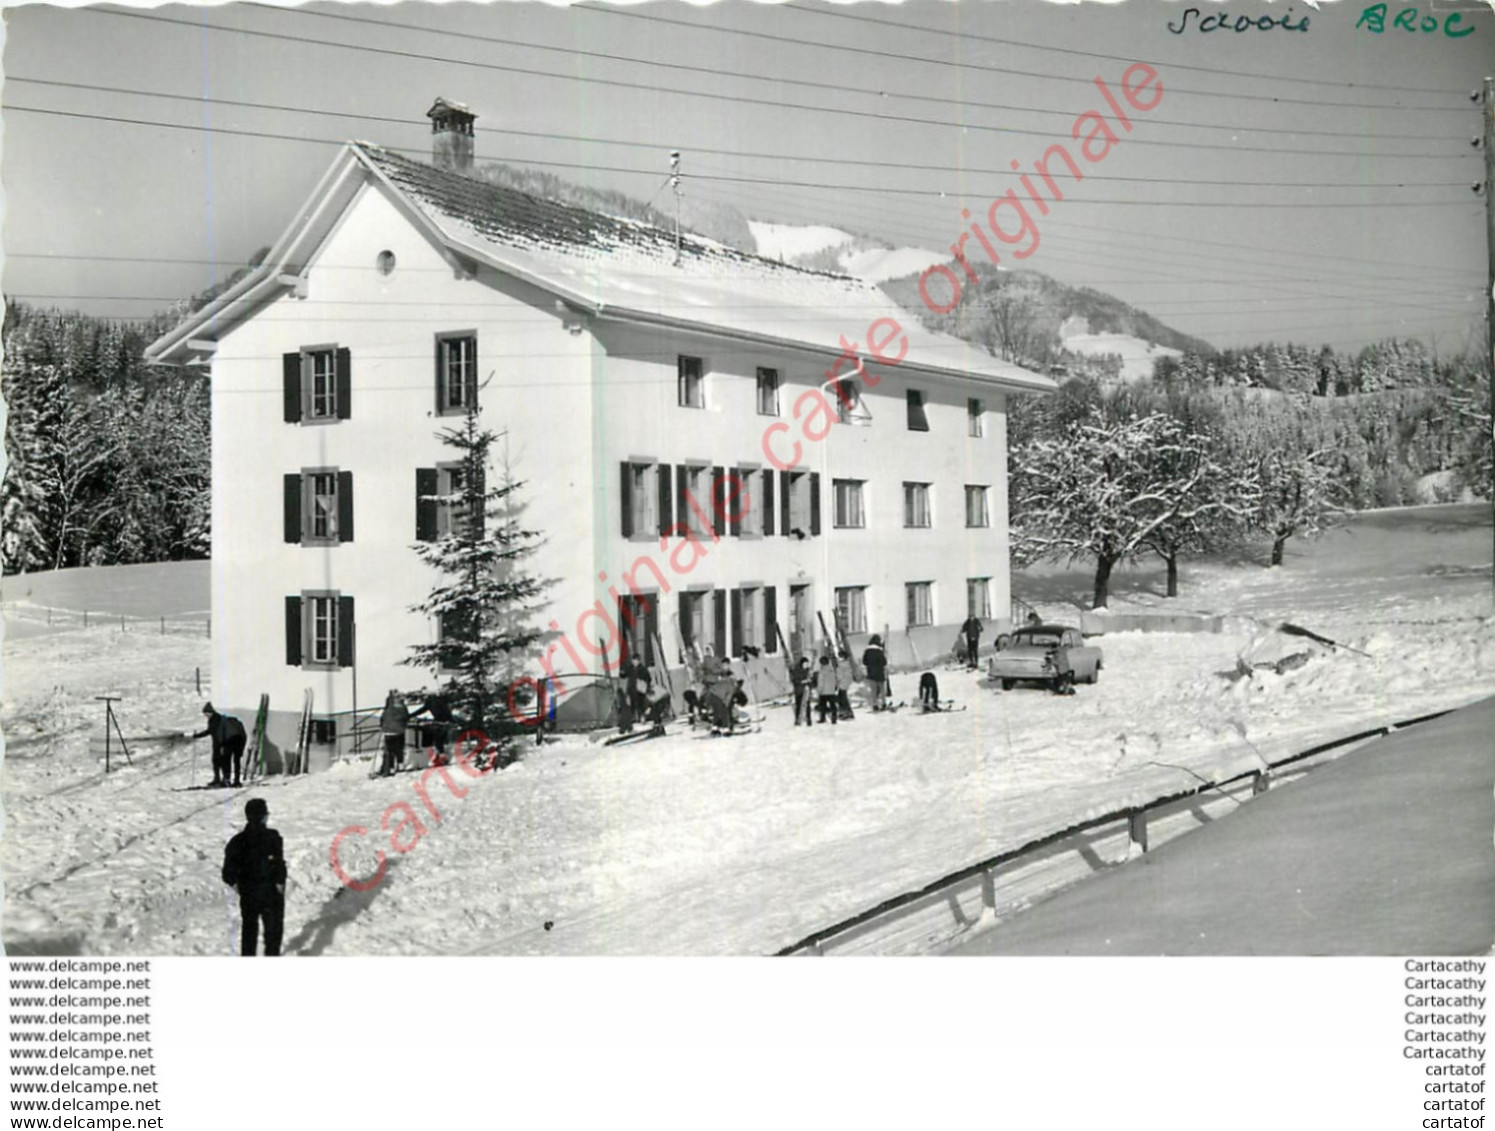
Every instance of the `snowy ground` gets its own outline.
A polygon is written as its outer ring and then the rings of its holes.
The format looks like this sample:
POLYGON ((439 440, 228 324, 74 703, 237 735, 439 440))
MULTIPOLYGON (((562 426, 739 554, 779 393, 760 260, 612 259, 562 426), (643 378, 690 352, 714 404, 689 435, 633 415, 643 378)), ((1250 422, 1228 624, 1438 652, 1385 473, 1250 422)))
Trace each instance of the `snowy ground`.
POLYGON ((1157 359, 1168 356, 1177 357, 1182 355, 1180 350, 1150 344, 1142 339, 1121 333, 1106 332, 1097 334, 1076 334, 1063 339, 1063 347, 1081 355, 1097 357, 1114 354, 1121 358, 1122 366, 1121 377, 1125 382, 1151 377, 1157 359))
MULTIPOLYGON (((432 778, 433 820, 414 794, 415 775, 372 781, 356 766, 259 788, 288 847, 287 949, 292 953, 587 953, 732 954, 769 952, 824 925, 1056 827, 1190 784, 1191 774, 1224 775, 1368 725, 1471 702, 1495 691, 1490 508, 1466 507, 1370 514, 1315 544, 1291 547, 1285 567, 1270 572, 1251 562, 1187 566, 1180 600, 1162 600, 1156 570, 1118 576, 1114 612, 1181 606, 1229 615, 1224 635, 1119 633, 1099 638, 1106 659, 1100 682, 1064 699, 1031 689, 1000 693, 962 672, 939 670, 942 689, 971 709, 946 716, 863 715, 848 725, 795 730, 785 709, 769 709, 762 733, 730 740, 685 734, 612 750, 578 738, 530 752, 523 763, 479 781, 456 777, 468 794, 457 800, 432 778), (1221 677, 1243 652, 1267 660, 1306 646, 1265 628, 1288 619, 1370 654, 1318 651, 1300 669, 1233 682, 1221 677), (354 877, 370 876, 376 847, 389 857, 383 881, 363 894, 343 888, 328 866, 331 839, 349 824, 370 830, 343 843, 343 864, 354 877), (423 817, 426 834, 402 856, 379 828, 381 813, 401 800, 423 817)), ((197 723, 194 668, 208 664, 209 640, 91 629, 6 641, 4 712, 6 946, 95 953, 232 953, 234 903, 217 876, 222 847, 249 795, 182 792, 192 768, 185 748, 139 751, 135 765, 105 778, 88 745, 102 714, 92 695, 119 692, 126 734, 197 723)), ((1052 569, 1019 576, 1015 589, 1051 618, 1074 620, 1089 583, 1086 574, 1052 569)), ((917 677, 899 675, 894 691, 908 697, 917 677)))

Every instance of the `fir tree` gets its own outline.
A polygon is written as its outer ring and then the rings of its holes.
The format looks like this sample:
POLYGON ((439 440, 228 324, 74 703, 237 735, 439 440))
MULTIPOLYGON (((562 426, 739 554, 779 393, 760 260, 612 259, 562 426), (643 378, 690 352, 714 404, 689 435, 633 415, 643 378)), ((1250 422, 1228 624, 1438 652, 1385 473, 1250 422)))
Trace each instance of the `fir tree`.
POLYGON ((538 547, 540 535, 518 525, 520 482, 513 481, 505 462, 503 483, 490 489, 488 473, 498 435, 480 425, 481 408, 471 405, 459 427, 441 429, 436 435, 460 456, 450 494, 421 497, 423 502, 446 510, 446 537, 413 546, 418 556, 441 576, 428 597, 411 609, 430 617, 439 627, 438 642, 413 645, 405 664, 428 669, 435 676, 437 693, 447 698, 455 715, 465 727, 482 732, 499 745, 501 757, 512 752, 518 728, 512 717, 519 695, 514 680, 530 648, 542 634, 530 624, 548 584, 525 573, 524 562, 538 547))

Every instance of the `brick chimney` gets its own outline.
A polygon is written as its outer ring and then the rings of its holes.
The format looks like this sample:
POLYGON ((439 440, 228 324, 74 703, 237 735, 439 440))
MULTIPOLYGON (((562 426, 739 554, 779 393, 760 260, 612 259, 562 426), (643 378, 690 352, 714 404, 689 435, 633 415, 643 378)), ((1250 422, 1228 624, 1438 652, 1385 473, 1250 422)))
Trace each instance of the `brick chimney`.
POLYGON ((466 105, 438 97, 426 115, 432 120, 432 162, 436 167, 460 173, 470 173, 473 164, 474 150, 474 128, 475 116, 466 105))

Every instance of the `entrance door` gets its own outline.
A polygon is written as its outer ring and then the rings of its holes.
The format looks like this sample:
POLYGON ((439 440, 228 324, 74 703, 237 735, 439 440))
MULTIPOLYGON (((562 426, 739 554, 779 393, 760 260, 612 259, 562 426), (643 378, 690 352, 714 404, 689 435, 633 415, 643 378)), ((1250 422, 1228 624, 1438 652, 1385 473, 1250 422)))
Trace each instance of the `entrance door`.
POLYGON ((618 625, 625 647, 619 657, 620 662, 630 656, 641 656, 647 665, 655 664, 653 641, 658 632, 658 601, 654 594, 625 595, 619 598, 619 610, 618 625))

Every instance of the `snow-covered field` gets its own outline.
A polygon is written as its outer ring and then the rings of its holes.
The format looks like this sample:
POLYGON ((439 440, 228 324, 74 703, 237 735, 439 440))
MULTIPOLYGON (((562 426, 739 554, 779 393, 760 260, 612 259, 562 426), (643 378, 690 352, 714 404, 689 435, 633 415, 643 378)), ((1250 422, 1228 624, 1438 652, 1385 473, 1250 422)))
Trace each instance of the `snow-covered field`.
POLYGON ((1151 377, 1157 360, 1165 356, 1181 357, 1181 350, 1154 345, 1132 335, 1110 332, 1095 334, 1074 334, 1063 339, 1064 348, 1085 356, 1096 357, 1115 355, 1120 356, 1122 365, 1121 378, 1127 382, 1151 377))
MULTIPOLYGON (((477 781, 456 774, 461 800, 430 779, 436 822, 414 794, 416 775, 370 781, 361 765, 259 788, 288 847, 287 951, 294 954, 561 953, 733 954, 770 952, 820 927, 1049 830, 1210 777, 1246 769, 1329 737, 1495 694, 1490 508, 1464 507, 1372 513, 1312 544, 1290 545, 1287 565, 1272 572, 1252 563, 1185 566, 1182 598, 1163 601, 1156 570, 1118 575, 1113 612, 1179 607, 1227 614, 1225 634, 1115 633, 1098 638, 1106 659, 1100 682, 1064 699, 1036 690, 997 691, 963 672, 938 670, 942 689, 970 709, 947 715, 865 715, 838 727, 793 728, 787 709, 769 708, 762 733, 728 740, 685 733, 613 750, 576 737, 529 752, 521 764, 477 781), (372 874, 374 848, 388 856, 384 879, 365 893, 342 887, 328 863, 333 836, 351 824, 369 831, 343 841, 343 864, 355 878, 372 874), (425 833, 406 854, 393 852, 380 815, 402 800, 424 821, 425 833), (1309 661, 1281 676, 1261 669, 1248 681, 1223 678, 1242 654, 1263 661, 1308 648, 1309 661), (1270 629, 1287 619, 1369 654, 1323 650, 1270 629)), ((139 751, 135 765, 104 777, 88 741, 102 729, 96 694, 117 693, 126 734, 197 724, 194 669, 209 662, 211 641, 95 628, 8 641, 4 651, 6 945, 87 953, 226 954, 236 949, 235 900, 217 879, 223 844, 250 793, 181 792, 192 770, 185 747, 139 751)), ((1074 620, 1090 580, 1083 570, 1021 573, 1015 590, 1052 618, 1074 620)), ((896 695, 912 698, 916 674, 894 675, 896 695)))

